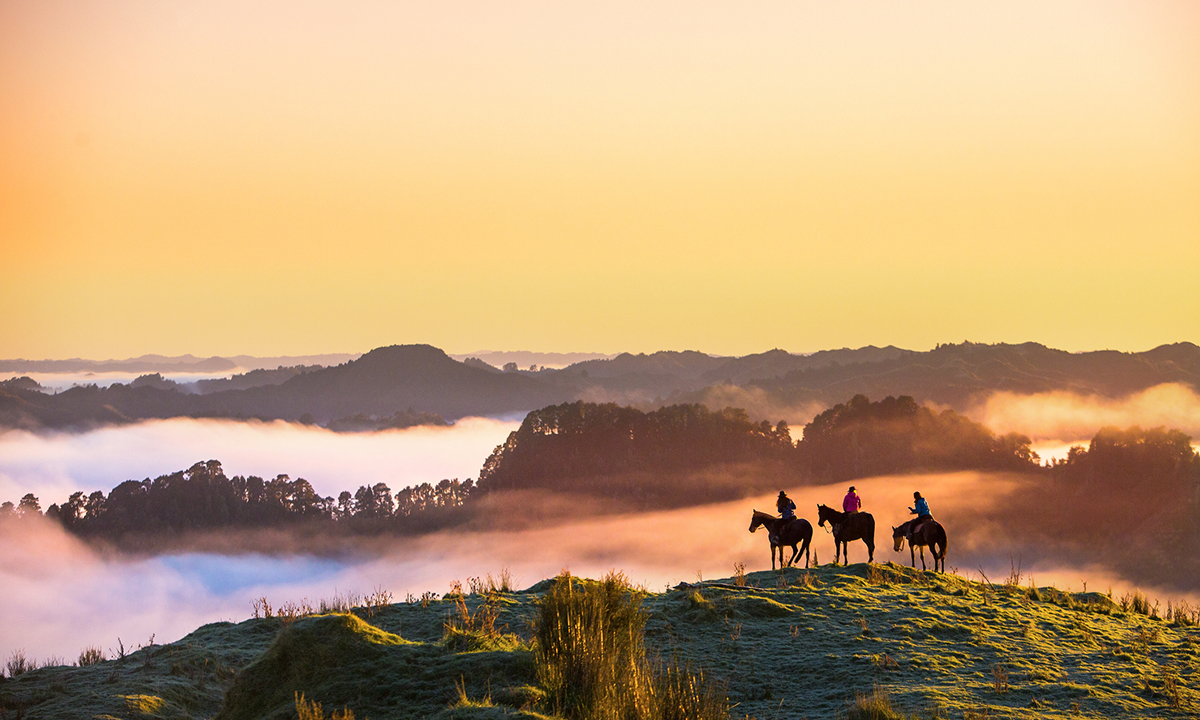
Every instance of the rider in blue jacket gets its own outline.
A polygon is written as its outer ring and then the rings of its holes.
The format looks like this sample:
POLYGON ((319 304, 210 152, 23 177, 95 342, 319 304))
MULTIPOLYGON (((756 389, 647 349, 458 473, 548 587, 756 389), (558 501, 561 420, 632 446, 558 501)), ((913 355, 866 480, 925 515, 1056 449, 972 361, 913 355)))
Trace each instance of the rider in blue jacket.
POLYGON ((922 527, 925 522, 932 519, 928 504, 925 498, 923 498, 919 492, 914 492, 914 507, 909 507, 910 513, 919 516, 910 525, 907 537, 910 541, 915 533, 922 527))
POLYGON ((777 510, 785 521, 791 520, 795 518, 795 512, 796 506, 794 502, 781 490, 777 499, 777 510))

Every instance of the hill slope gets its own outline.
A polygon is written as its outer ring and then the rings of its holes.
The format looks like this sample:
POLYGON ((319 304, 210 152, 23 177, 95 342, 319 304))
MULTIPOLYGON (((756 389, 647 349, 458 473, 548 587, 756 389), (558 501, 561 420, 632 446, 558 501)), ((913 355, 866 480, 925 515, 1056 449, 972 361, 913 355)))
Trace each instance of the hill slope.
MULTIPOLYGON (((698 587, 683 586, 647 596, 647 641, 652 652, 675 653, 726 685, 734 717, 843 717, 856 694, 881 689, 899 710, 944 718, 1107 717, 1193 717, 1200 709, 1200 631, 1187 620, 1168 622, 1125 610, 1100 593, 1070 595, 1053 590, 971 582, 956 576, 917 572, 890 564, 750 573, 741 588, 731 579, 698 587)), ((443 642, 443 623, 455 609, 452 601, 395 603, 377 610, 282 620, 275 618, 208 625, 177 642, 87 667, 46 667, 0 681, 0 711, 28 718, 158 717, 295 718, 294 693, 302 692, 328 709, 350 707, 360 719, 535 717, 518 708, 536 703, 538 689, 528 646, 518 638, 502 638, 482 647, 443 642), (476 704, 452 707, 461 692, 476 704)), ((544 582, 523 593, 503 593, 497 621, 526 638, 544 582)), ((475 612, 483 601, 472 595, 466 605, 475 612)))

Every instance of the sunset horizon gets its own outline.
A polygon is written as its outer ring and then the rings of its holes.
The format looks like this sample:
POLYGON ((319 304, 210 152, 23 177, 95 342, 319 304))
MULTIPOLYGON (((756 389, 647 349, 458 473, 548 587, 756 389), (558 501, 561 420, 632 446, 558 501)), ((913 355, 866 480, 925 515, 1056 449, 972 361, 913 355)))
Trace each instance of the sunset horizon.
POLYGON ((0 3, 0 609, 0 716, 44 720, 150 717, 220 720, 585 720, 1173 718, 1200 714, 1200 1, 1192 0, 639 1, 315 0, 5 0, 0 3))

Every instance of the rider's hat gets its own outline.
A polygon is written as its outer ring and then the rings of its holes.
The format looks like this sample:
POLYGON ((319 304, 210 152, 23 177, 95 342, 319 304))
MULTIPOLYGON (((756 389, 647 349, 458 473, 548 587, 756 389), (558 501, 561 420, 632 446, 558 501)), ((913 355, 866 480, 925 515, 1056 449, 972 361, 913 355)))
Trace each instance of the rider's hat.
POLYGON ((785 494, 786 493, 782 490, 780 490, 779 493, 780 496, 784 496, 785 494))
POLYGON ((850 492, 854 492, 855 491, 855 487, 854 486, 850 486, 849 489, 850 492))

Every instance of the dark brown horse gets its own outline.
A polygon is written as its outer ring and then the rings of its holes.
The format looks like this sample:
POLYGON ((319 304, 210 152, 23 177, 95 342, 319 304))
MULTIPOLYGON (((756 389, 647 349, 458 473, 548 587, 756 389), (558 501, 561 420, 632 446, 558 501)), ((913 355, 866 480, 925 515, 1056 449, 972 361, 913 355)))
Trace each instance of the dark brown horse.
POLYGON ((775 556, 777 547, 781 568, 788 567, 794 563, 800 551, 797 546, 801 543, 805 558, 805 567, 809 568, 809 547, 813 533, 813 529, 810 522, 802 518, 795 518, 791 520, 784 520, 767 513, 754 510, 748 532, 754 533, 760 526, 766 527, 771 547, 772 559, 772 569, 775 570, 775 556), (792 557, 784 565, 784 546, 790 546, 793 551, 792 557))
POLYGON ((819 520, 818 525, 823 527, 826 522, 830 522, 835 542, 835 566, 842 557, 848 565, 848 541, 862 539, 870 552, 868 562, 873 562, 875 523, 872 514, 860 512, 850 514, 837 511, 820 503, 818 509, 819 520))
MULTIPOLYGON (((940 561, 941 572, 945 571, 944 561, 947 548, 947 538, 944 528, 938 523, 931 519, 923 524, 913 536, 910 542, 910 553, 912 565, 915 569, 915 560, 916 548, 920 548, 923 570, 927 570, 924 554, 924 548, 929 546, 935 563, 935 571, 938 571, 940 561)), ((894 551, 898 552, 902 549, 910 528, 918 521, 911 520, 893 528, 894 551)))

